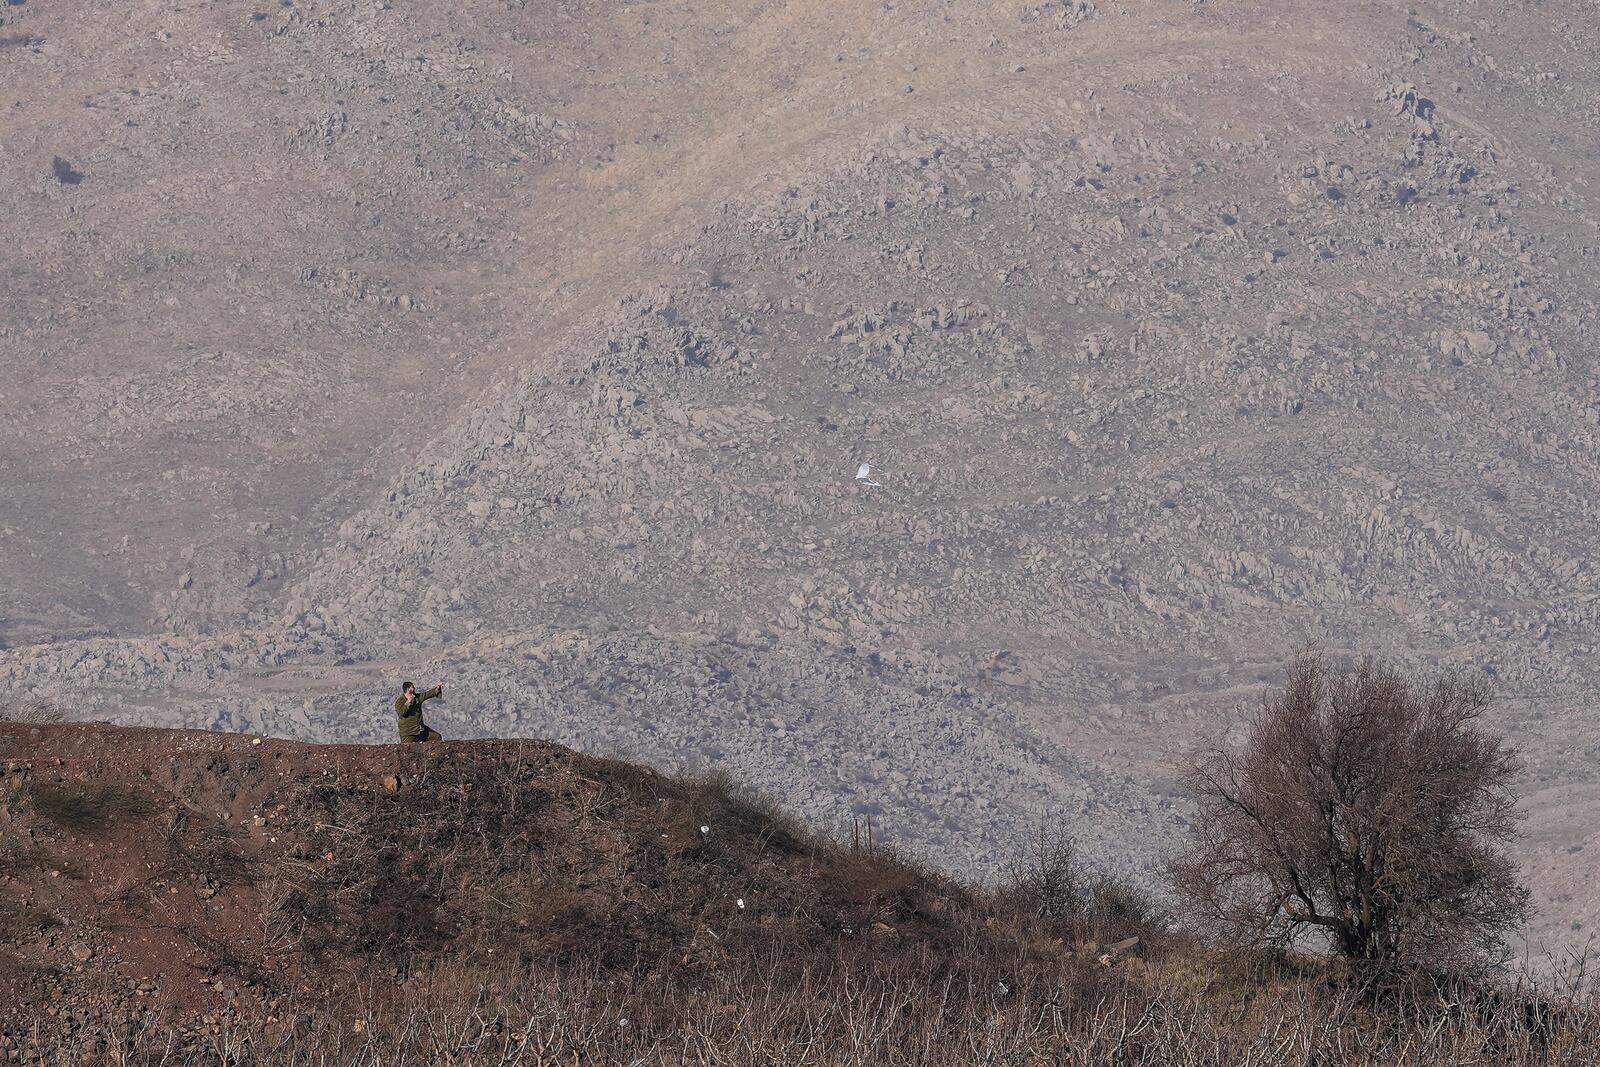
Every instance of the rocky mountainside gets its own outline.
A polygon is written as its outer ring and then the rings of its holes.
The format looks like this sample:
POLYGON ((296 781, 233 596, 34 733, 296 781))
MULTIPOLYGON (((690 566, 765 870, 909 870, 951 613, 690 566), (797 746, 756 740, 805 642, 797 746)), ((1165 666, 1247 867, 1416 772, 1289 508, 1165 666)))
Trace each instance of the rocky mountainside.
POLYGON ((256 730, 306 739, 381 740, 391 731, 386 699, 403 676, 451 683, 435 724, 450 737, 524 733, 657 761, 724 764, 824 821, 872 810, 900 840, 964 870, 983 870, 1047 810, 1064 811, 1102 857, 1153 870, 1185 824, 1173 766, 1198 738, 1226 732, 1301 642, 1493 673, 1528 763, 1528 870, 1538 892, 1541 944, 1581 940, 1600 912, 1583 853, 1600 816, 1595 513, 1600 464, 1595 277, 1600 261, 1600 30, 1585 2, 1331 6, 1247 0, 837 3, 293 3, 255 9, 152 5, 107 22, 70 3, 3 9, 7 287, 0 293, 0 473, 9 490, 0 521, 0 684, 9 700, 52 699, 115 722, 256 730))

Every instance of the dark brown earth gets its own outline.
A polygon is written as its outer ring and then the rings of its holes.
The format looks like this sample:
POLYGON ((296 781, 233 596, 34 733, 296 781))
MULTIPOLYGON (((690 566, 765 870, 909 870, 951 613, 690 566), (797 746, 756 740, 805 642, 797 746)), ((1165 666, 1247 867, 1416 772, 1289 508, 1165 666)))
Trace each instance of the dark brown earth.
POLYGON ((315 746, 241 735, 81 726, 0 724, 0 1025, 8 1035, 148 1010, 174 1023, 245 1011, 271 1018, 291 1001, 334 1013, 407 995, 409 978, 448 960, 588 966, 631 973, 683 962, 714 970, 724 956, 804 944, 807 953, 905 939, 924 950, 949 951, 953 912, 969 907, 966 893, 889 857, 833 847, 722 782, 690 782, 534 741, 474 741, 439 745, 315 746))

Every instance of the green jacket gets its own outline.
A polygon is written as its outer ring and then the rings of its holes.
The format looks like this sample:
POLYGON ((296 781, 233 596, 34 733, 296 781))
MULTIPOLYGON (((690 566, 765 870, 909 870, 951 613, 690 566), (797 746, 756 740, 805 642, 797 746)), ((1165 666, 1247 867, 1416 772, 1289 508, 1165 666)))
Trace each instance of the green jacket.
POLYGON ((423 691, 413 690, 414 700, 408 701, 404 694, 396 698, 394 707, 397 719, 399 735, 402 741, 408 741, 421 735, 424 730, 422 707, 425 701, 439 697, 442 693, 442 686, 437 686, 431 690, 423 691))

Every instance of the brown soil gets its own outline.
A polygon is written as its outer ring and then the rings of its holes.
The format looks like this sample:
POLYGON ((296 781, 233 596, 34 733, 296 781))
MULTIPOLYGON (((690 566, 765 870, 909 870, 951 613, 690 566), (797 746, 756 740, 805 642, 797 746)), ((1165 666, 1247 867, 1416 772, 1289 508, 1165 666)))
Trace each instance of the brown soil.
POLYGON ((175 1023, 248 1008, 271 1013, 297 993, 335 1012, 404 993, 408 980, 449 959, 569 962, 633 973, 688 962, 713 970, 730 955, 761 951, 781 958, 785 944, 833 954, 900 943, 937 956, 954 948, 957 915, 973 906, 964 892, 889 854, 857 854, 812 835, 761 802, 718 780, 690 782, 541 742, 488 740, 412 746, 309 745, 242 735, 89 726, 0 724, 0 1020, 6 1029, 149 1009, 175 1023))

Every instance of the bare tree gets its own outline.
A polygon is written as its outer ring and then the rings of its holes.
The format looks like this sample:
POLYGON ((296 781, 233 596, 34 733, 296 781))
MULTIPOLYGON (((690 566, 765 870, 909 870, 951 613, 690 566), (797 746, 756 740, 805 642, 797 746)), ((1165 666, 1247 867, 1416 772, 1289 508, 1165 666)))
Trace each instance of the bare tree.
POLYGON ((1058 923, 1078 919, 1084 910, 1085 876, 1072 839, 1062 825, 1052 823, 1041 817, 1037 837, 1024 854, 1006 864, 1002 896, 1009 902, 1045 921, 1058 923))
POLYGON ((1165 928, 1166 920, 1149 893, 1131 881, 1103 871, 1096 871, 1082 859, 1064 823, 1042 816, 1037 835, 1024 853, 1006 864, 997 897, 1001 905, 1043 923, 1062 935, 1099 941, 1115 940, 1134 935, 1143 937, 1165 928))
POLYGON ((1491 696, 1487 684, 1458 675, 1412 678, 1393 665, 1370 661, 1342 671, 1309 652, 1293 662, 1285 688, 1265 699, 1242 750, 1214 749, 1197 758, 1186 778, 1198 805, 1194 843, 1172 868, 1176 889, 1221 934, 1246 943, 1288 943, 1317 932, 1339 956, 1390 966, 1406 964, 1461 966, 1503 957, 1506 937, 1526 920, 1529 900, 1508 847, 1516 835, 1515 753, 1480 723, 1491 696))

